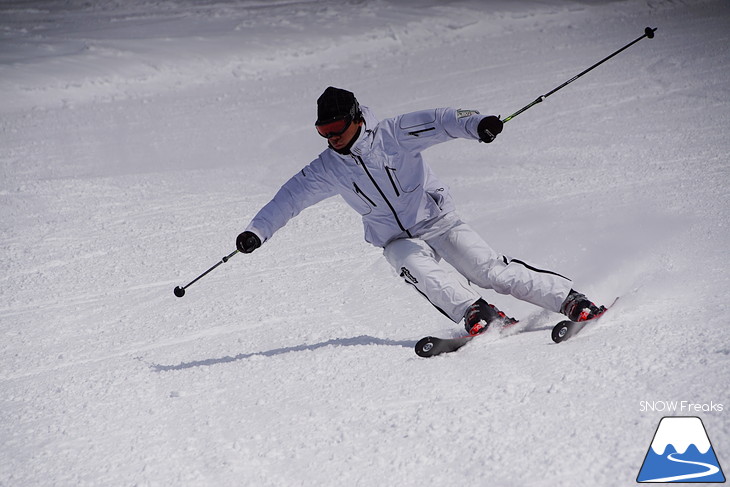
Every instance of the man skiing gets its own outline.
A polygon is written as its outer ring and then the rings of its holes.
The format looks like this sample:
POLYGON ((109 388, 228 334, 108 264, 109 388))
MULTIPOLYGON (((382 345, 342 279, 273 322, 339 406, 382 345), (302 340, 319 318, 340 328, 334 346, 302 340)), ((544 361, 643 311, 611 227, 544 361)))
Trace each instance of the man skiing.
POLYGON ((421 152, 431 146, 457 138, 471 139, 489 143, 502 131, 503 123, 497 116, 481 116, 478 111, 443 108, 413 112, 378 122, 367 107, 360 106, 353 93, 329 86, 317 100, 316 130, 328 140, 328 147, 315 159, 285 183, 270 202, 261 209, 235 243, 240 252, 251 253, 302 210, 338 193, 362 218, 366 241, 384 249, 385 258, 408 284, 412 285, 440 311, 456 323, 464 320, 466 330, 472 335, 479 334, 493 324, 502 325, 514 322, 438 263, 443 258, 470 282, 483 288, 510 295, 554 312, 561 312, 574 322, 594 319, 606 310, 572 289, 572 281, 556 273, 536 268, 520 260, 509 258, 494 251, 481 237, 457 216, 451 195, 422 158, 421 152))

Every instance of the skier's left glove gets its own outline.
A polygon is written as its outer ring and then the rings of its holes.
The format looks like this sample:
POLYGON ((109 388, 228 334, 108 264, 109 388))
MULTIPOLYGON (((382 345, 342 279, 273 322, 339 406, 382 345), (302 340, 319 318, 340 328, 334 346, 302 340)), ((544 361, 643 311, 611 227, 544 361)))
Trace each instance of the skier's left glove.
POLYGON ((501 134, 503 127, 503 122, 496 116, 491 115, 484 118, 478 123, 477 132, 481 143, 482 142, 489 143, 493 141, 500 132, 501 134))
POLYGON ((238 250, 243 253, 251 253, 262 245, 260 239, 254 232, 246 231, 240 234, 239 234, 236 240, 236 246, 238 250))

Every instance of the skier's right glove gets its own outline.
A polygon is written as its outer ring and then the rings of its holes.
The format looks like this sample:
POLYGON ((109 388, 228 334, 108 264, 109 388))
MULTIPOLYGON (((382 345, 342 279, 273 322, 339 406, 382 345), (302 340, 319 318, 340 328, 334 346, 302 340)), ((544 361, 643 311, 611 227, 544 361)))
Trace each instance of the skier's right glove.
POLYGON ((261 242, 259 237, 251 231, 246 231, 240 234, 239 234, 236 240, 236 246, 239 251, 247 254, 252 252, 256 249, 261 246, 261 242))
POLYGON ((481 143, 482 142, 489 143, 493 141, 500 132, 501 134, 503 127, 503 122, 496 116, 491 115, 484 118, 478 123, 477 132, 481 143))

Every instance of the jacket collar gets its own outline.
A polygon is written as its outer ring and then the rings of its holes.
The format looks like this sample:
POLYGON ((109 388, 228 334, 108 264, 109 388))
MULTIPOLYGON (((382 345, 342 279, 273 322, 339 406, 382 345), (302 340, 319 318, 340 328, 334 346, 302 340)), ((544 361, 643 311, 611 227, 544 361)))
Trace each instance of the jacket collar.
POLYGON ((360 156, 369 152, 372 146, 377 128, 378 121, 377 119, 369 108, 365 106, 361 106, 363 117, 365 121, 364 130, 362 130, 358 139, 353 145, 350 150, 353 155, 360 156))

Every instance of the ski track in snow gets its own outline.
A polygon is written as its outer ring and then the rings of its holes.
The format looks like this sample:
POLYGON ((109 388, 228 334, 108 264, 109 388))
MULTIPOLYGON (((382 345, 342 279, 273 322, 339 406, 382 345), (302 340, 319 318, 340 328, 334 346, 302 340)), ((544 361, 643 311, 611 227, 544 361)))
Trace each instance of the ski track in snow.
POLYGON ((726 411, 701 413, 721 463, 730 450, 727 295, 730 123, 729 3, 721 1, 425 1, 209 1, 106 0, 95 2, 8 1, 0 5, 0 247, 0 485, 300 486, 385 485, 611 486, 633 484, 661 412, 639 412, 642 399, 723 403, 726 411), (484 297, 525 324, 507 336, 486 336, 447 356, 421 360, 412 352, 416 340, 427 335, 450 336, 462 331, 404 285, 376 250, 363 241, 359 218, 336 198, 303 212, 253 255, 237 255, 176 298, 173 293, 233 250, 235 237, 285 180, 322 150, 322 140, 312 129, 317 97, 328 84, 349 88, 381 118, 427 107, 454 106, 507 116, 640 35, 646 26, 659 27, 654 40, 644 40, 509 122, 492 145, 456 141, 433 148, 424 155, 455 195, 458 212, 498 250, 573 277, 577 288, 601 303, 622 296, 612 313, 565 344, 551 343, 549 330, 561 317, 485 290, 484 297))

